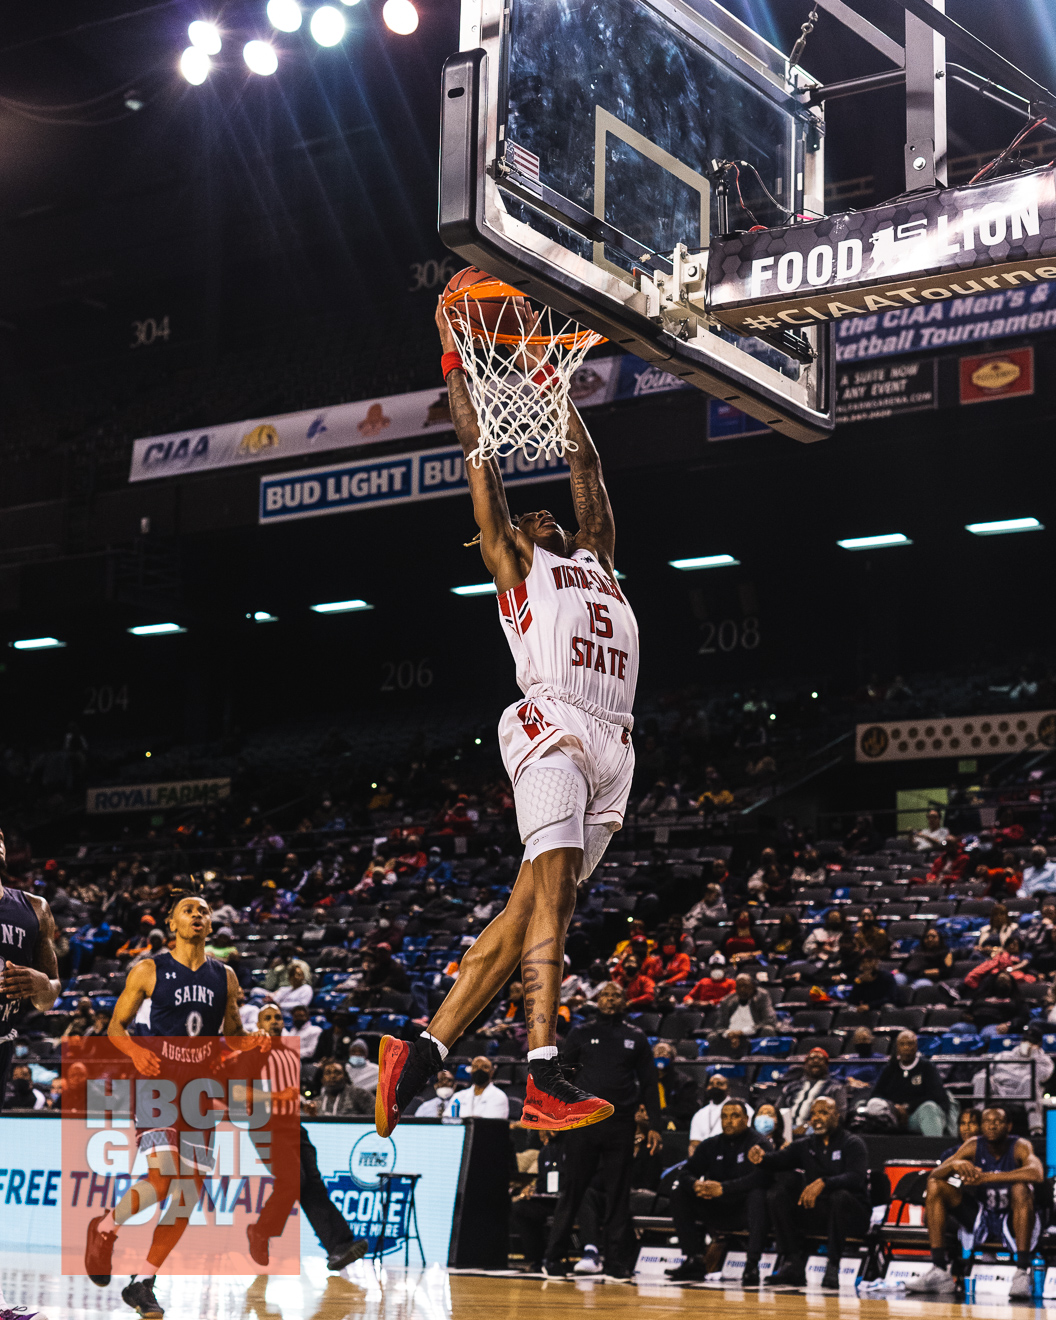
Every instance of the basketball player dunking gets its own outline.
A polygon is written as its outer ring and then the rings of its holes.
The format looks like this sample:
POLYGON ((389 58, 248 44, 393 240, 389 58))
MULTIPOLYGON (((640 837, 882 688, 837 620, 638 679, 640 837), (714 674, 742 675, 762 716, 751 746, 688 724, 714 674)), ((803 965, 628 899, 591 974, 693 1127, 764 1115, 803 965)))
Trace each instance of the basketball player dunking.
MULTIPOLYGON (((218 1057, 221 1033, 232 1048, 245 1049, 266 1045, 263 1036, 245 1036, 238 1009, 239 986, 233 970, 204 951, 211 928, 211 911, 204 899, 193 894, 175 895, 166 924, 176 937, 174 947, 132 967, 114 1009, 107 1035, 129 1057, 142 1076, 173 1076, 189 1069, 188 1077, 203 1074, 218 1057), (149 1037, 156 1038, 151 1049, 137 1041, 127 1030, 149 999, 149 1037), (195 1043, 186 1046, 172 1045, 171 1037, 190 1037, 195 1043)), ((163 1203, 174 1177, 193 1178, 199 1189, 213 1159, 206 1134, 196 1131, 180 1119, 173 1127, 140 1132, 138 1149, 147 1155, 148 1176, 132 1185, 115 1207, 89 1224, 85 1256, 86 1272, 99 1287, 110 1284, 112 1252, 120 1229, 130 1217, 151 1206, 163 1203), (193 1147, 181 1157, 180 1136, 193 1147), (188 1165, 185 1157, 193 1152, 193 1166, 188 1165)), ((179 1215, 172 1223, 158 1222, 144 1261, 122 1292, 122 1299, 145 1319, 164 1316, 153 1290, 157 1272, 176 1245, 190 1221, 179 1215)))
POLYGON ((634 765, 630 733, 639 658, 636 620, 615 579, 613 519, 596 448, 572 404, 567 458, 578 530, 565 532, 546 510, 511 519, 497 462, 468 462, 479 441, 477 420, 443 306, 437 310, 452 417, 463 452, 484 561, 495 580, 501 621, 515 659, 517 681, 525 697, 505 710, 498 725, 501 753, 513 786, 524 858, 506 909, 485 930, 464 957, 456 983, 421 1037, 411 1042, 382 1038, 375 1121, 380 1134, 389 1135, 409 1101, 440 1067, 451 1046, 521 964, 528 1039, 529 1078, 521 1123, 528 1127, 563 1130, 598 1122, 613 1113, 612 1104, 584 1093, 564 1079, 557 1062, 556 1029, 566 932, 575 906, 577 885, 593 873, 614 831, 621 827, 634 765))
POLYGON ((32 1008, 42 1011, 51 1010, 61 990, 54 941, 56 928, 48 903, 43 899, 2 882, 7 878, 5 837, 0 831, 0 1109, 2 1109, 6 1080, 14 1054, 20 1022, 32 1008))

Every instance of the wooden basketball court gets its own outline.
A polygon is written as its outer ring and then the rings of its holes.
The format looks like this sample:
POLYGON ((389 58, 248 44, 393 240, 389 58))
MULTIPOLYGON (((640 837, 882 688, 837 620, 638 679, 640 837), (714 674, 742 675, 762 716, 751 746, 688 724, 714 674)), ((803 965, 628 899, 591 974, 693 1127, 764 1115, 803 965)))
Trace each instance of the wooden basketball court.
MULTIPOLYGON (((1016 1309, 1034 1309, 1035 1303, 982 1302, 969 1305, 954 1301, 912 1297, 860 1297, 850 1289, 839 1294, 785 1290, 744 1291, 719 1285, 688 1289, 650 1285, 452 1274, 442 1268, 374 1271, 362 1262, 342 1276, 328 1275, 321 1268, 298 1277, 269 1279, 232 1276, 158 1279, 157 1294, 168 1320, 344 1320, 360 1316, 378 1320, 559 1320, 584 1313, 628 1319, 707 1311, 710 1320, 730 1320, 747 1312, 768 1320, 813 1320, 850 1314, 879 1319, 927 1315, 936 1320, 1010 1320, 1016 1309)), ((51 1275, 28 1269, 0 1269, 0 1287, 7 1307, 23 1307, 38 1320, 111 1320, 136 1315, 120 1298, 121 1279, 106 1289, 98 1289, 85 1278, 51 1275)))

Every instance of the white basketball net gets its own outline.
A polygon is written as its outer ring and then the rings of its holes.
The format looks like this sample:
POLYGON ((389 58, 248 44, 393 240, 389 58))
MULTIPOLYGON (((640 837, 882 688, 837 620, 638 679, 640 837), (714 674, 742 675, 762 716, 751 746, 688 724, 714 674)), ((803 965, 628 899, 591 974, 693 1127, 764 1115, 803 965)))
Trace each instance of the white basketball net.
POLYGON ((544 307, 538 320, 523 298, 506 297, 493 332, 478 322, 473 329, 475 299, 468 296, 445 303, 445 314, 457 342, 479 428, 480 444, 468 457, 477 467, 492 458, 501 458, 521 450, 529 461, 563 454, 577 447, 568 437, 570 381, 591 348, 605 339, 544 307))

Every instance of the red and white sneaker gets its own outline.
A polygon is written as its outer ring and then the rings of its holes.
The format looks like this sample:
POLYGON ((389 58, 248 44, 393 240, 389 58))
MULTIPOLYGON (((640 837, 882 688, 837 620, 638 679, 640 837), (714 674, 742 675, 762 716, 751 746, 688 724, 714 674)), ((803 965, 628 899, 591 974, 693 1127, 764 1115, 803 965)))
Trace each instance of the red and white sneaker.
POLYGON ((553 1131, 562 1131, 587 1126, 604 1120, 614 1113, 612 1104, 581 1090, 565 1079, 555 1058, 554 1060, 535 1060, 531 1062, 521 1121, 523 1127, 553 1131))
POLYGON ((409 1042, 386 1035, 382 1037, 379 1047, 378 1064, 379 1069, 375 1110, 376 1130, 381 1137, 388 1137, 397 1125, 404 1109, 443 1064, 435 1043, 420 1036, 409 1042))

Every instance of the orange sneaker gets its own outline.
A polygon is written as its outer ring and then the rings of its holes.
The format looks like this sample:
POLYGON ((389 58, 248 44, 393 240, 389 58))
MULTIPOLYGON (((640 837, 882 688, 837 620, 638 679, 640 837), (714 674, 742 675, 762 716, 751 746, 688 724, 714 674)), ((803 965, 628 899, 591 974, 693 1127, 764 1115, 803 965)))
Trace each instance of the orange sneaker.
POLYGON ((612 1104, 581 1090, 565 1079, 557 1060, 532 1060, 521 1120, 523 1127, 553 1131, 561 1131, 587 1126, 604 1120, 614 1113, 612 1104))
POLYGON ((385 1035, 379 1044, 378 1061, 379 1072, 377 1085, 375 1110, 376 1130, 381 1137, 388 1137, 397 1125, 403 1111, 412 1099, 442 1066, 442 1060, 435 1043, 420 1036, 409 1042, 385 1035))

